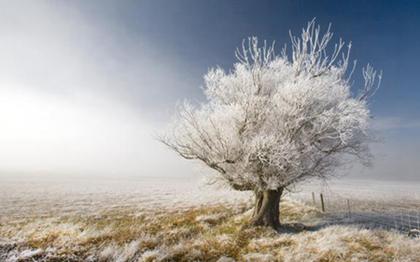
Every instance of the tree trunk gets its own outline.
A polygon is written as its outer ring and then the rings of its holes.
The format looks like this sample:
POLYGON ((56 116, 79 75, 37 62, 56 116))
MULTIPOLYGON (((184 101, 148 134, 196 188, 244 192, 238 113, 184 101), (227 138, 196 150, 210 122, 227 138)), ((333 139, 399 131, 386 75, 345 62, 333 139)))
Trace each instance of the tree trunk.
POLYGON ((279 209, 280 199, 284 188, 280 188, 277 190, 271 190, 261 191, 255 192, 255 205, 252 218, 251 219, 251 225, 258 226, 267 226, 277 230, 280 228, 279 209))

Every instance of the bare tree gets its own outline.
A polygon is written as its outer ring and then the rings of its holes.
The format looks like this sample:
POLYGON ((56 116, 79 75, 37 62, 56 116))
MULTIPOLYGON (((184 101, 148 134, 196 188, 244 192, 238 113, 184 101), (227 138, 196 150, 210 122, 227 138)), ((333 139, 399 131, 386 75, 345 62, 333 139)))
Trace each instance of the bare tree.
POLYGON ((344 156, 351 154, 366 163, 369 159, 368 143, 369 137, 368 133, 370 114, 367 101, 375 92, 379 85, 381 76, 368 65, 363 71, 365 82, 359 94, 353 95, 350 90, 352 84, 350 80, 355 64, 348 70, 351 44, 346 45, 341 39, 333 46, 328 45, 333 37, 329 27, 325 34, 320 34, 320 28, 313 20, 303 29, 300 38, 290 34, 292 47, 290 55, 284 47, 280 55, 275 54, 273 45, 268 46, 265 41, 261 46, 256 38, 252 37, 244 41, 241 48, 236 51, 237 62, 231 71, 226 72, 219 68, 211 69, 205 76, 205 93, 207 101, 196 106, 186 103, 182 104, 170 127, 161 140, 185 159, 199 160, 215 171, 215 177, 226 183, 236 190, 252 190, 255 194, 255 205, 251 224, 280 228, 279 205, 281 196, 285 189, 305 180, 314 178, 327 179, 335 168, 343 164, 344 156))

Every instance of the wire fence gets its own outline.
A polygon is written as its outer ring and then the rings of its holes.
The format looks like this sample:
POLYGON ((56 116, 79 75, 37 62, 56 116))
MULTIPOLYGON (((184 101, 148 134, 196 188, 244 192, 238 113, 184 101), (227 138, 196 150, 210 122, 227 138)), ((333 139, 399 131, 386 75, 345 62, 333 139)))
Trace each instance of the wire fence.
POLYGON ((393 189, 376 192, 373 188, 362 188, 358 189, 353 186, 347 189, 342 185, 339 187, 329 187, 310 188, 313 190, 305 190, 297 196, 302 200, 316 207, 325 214, 326 223, 335 224, 355 224, 370 228, 381 228, 390 230, 394 230, 420 238, 420 199, 418 193, 405 191, 397 192, 393 189))

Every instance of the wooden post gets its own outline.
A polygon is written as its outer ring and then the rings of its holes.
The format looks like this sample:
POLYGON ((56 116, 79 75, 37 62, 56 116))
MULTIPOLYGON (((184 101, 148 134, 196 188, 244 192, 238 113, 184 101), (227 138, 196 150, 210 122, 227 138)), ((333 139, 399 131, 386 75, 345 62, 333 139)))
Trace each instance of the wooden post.
POLYGON ((313 191, 312 194, 313 205, 316 206, 315 194, 313 191))
POLYGON ((411 227, 411 218, 410 213, 407 214, 408 220, 409 230, 413 229, 411 227))
POLYGON ((346 200, 347 204, 349 218, 351 218, 351 214, 350 203, 349 199, 346 200))
POLYGON ((400 229, 401 231, 405 229, 404 224, 405 224, 404 221, 403 213, 401 210, 400 217, 400 229))
POLYGON ((325 212, 325 208, 323 195, 324 194, 320 193, 321 207, 322 212, 325 212))

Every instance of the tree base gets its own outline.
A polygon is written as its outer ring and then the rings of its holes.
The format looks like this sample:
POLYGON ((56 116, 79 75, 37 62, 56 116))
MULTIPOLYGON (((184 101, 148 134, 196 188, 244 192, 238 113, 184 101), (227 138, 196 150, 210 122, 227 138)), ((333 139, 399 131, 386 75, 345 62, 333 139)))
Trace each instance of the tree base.
POLYGON ((255 193, 255 205, 253 215, 249 223, 253 226, 263 226, 270 227, 276 230, 281 230, 281 226, 279 217, 280 213, 279 211, 280 199, 283 192, 283 187, 277 190, 273 190, 259 191, 255 193))

